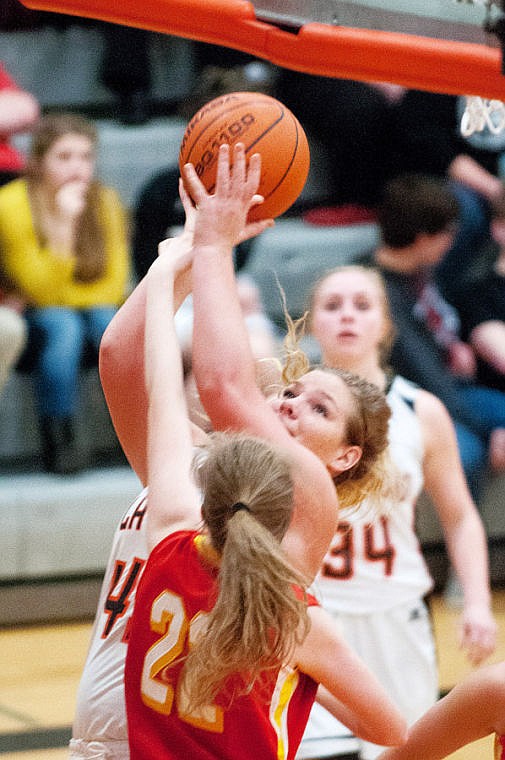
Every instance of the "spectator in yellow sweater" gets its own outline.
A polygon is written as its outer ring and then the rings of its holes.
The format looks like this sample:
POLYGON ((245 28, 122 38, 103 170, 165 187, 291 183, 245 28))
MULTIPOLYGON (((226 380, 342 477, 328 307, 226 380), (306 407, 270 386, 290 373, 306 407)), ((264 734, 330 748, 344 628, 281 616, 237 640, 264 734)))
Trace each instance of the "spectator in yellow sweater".
POLYGON ((84 348, 88 343, 97 349, 106 326, 125 297, 129 274, 129 255, 125 213, 117 193, 95 180, 97 133, 91 122, 75 114, 54 114, 43 117, 34 133, 25 175, 0 188, 0 247, 3 269, 15 292, 26 303, 25 314, 30 330, 30 343, 35 355, 35 393, 41 425, 44 465, 49 472, 68 473, 85 467, 85 456, 76 439, 75 417, 79 399, 78 389, 79 371, 84 348))

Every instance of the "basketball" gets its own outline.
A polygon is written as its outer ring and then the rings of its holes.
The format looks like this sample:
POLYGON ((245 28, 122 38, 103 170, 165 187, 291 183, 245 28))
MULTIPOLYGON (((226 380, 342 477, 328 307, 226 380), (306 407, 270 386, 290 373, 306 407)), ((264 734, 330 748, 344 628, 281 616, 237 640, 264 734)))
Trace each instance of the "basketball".
POLYGON ((306 135, 298 120, 291 111, 276 99, 263 93, 249 92, 236 92, 223 95, 210 101, 199 110, 189 122, 182 139, 179 155, 180 170, 187 163, 192 163, 200 179, 208 192, 212 193, 215 182, 219 146, 224 143, 231 145, 241 141, 245 147, 246 157, 257 153, 261 154, 262 162, 260 185, 258 191, 265 199, 263 203, 253 208, 249 214, 248 221, 277 217, 286 211, 297 199, 303 188, 309 172, 310 154, 306 135))

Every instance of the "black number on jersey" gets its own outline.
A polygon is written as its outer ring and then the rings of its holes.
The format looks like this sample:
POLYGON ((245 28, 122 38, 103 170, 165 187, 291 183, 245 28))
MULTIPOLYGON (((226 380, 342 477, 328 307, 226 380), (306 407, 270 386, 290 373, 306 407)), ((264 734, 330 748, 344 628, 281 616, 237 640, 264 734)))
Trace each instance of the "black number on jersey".
POLYGON ((102 633, 102 638, 106 638, 110 633, 116 621, 124 615, 128 609, 131 602, 130 598, 139 580, 141 571, 146 561, 135 557, 130 564, 128 570, 126 563, 120 560, 116 560, 108 595, 104 605, 104 612, 108 617, 102 633))

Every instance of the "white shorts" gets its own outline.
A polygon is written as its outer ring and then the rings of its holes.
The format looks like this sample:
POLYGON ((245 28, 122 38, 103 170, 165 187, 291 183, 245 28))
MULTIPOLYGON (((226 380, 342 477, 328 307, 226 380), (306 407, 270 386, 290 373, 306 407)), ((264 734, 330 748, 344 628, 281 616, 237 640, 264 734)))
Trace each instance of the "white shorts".
POLYGON ((71 739, 69 746, 69 760, 129 760, 129 746, 127 741, 87 741, 80 739, 71 739))
MULTIPOLYGON (((386 611, 365 615, 339 614, 335 615, 346 641, 361 657, 378 679, 410 725, 418 719, 439 697, 437 661, 430 617, 426 606, 421 599, 386 611)), ((304 754, 304 748, 318 736, 324 735, 329 742, 331 736, 338 737, 341 733, 341 725, 325 710, 315 703, 302 741, 300 757, 313 758, 321 756, 304 754)), ((375 760, 384 748, 360 740, 360 757, 364 760, 375 760)))

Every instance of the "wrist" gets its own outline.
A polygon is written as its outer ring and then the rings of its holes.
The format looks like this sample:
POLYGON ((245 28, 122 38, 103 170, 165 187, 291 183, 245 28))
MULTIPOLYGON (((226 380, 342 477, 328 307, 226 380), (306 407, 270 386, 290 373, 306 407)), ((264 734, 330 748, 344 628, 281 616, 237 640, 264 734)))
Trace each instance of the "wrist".
POLYGON ((233 245, 230 243, 220 242, 210 243, 206 241, 199 242, 195 240, 193 247, 196 255, 197 250, 199 256, 205 255, 213 257, 227 257, 232 255, 233 251, 233 245))

